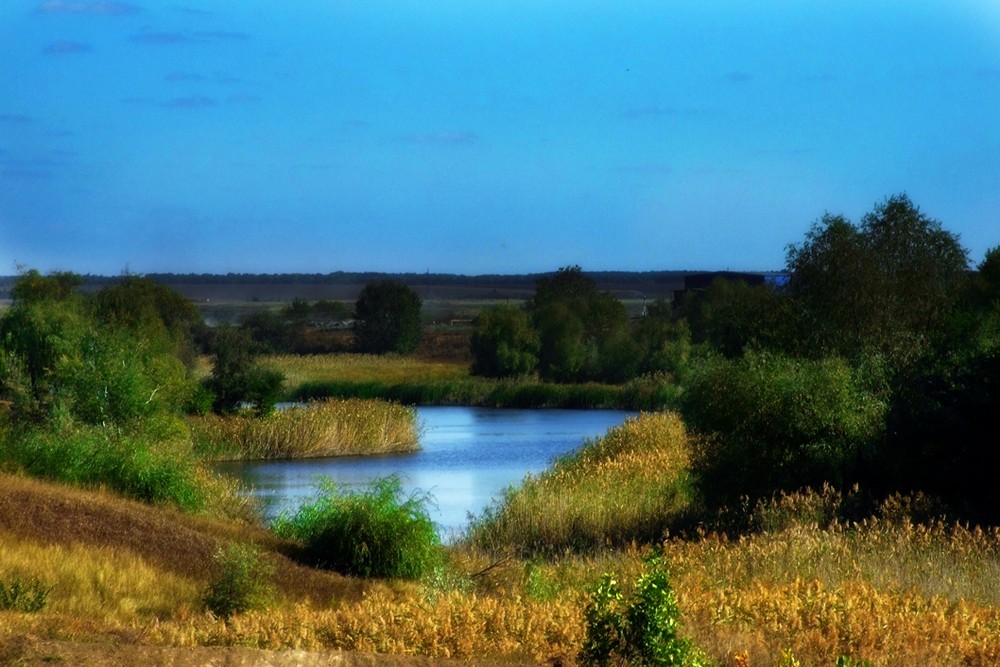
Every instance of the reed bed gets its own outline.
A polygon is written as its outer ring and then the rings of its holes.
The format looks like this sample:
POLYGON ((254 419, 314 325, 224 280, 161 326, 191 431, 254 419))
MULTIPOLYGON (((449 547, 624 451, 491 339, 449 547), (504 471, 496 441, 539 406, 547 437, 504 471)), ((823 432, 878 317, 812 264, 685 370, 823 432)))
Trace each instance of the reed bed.
POLYGON ((692 494, 689 470, 691 448, 689 438, 679 417, 673 413, 646 413, 610 430, 605 436, 588 442, 577 452, 560 459, 549 469, 537 476, 528 476, 519 487, 507 490, 502 498, 480 518, 474 521, 470 531, 471 542, 493 552, 511 548, 522 555, 553 554, 566 550, 587 551, 618 546, 634 541, 654 543, 662 539, 665 532, 688 508, 692 494))
POLYGON ((419 431, 414 410, 401 405, 377 400, 347 399, 318 401, 281 410, 266 416, 232 415, 226 416, 210 415, 191 418, 191 427, 195 448, 203 457, 215 460, 258 460, 320 457, 414 451, 419 448, 419 431))

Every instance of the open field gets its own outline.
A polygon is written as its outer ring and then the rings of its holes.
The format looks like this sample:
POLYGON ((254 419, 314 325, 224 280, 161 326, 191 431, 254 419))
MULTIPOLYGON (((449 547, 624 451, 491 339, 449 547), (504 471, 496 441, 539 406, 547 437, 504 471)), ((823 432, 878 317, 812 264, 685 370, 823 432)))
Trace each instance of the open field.
MULTIPOLYGON (((300 664, 365 664, 369 653, 403 656, 395 664, 428 664, 429 659, 458 658, 484 664, 540 664, 552 659, 571 662, 584 640, 587 592, 604 572, 612 572, 627 589, 642 571, 651 547, 600 545, 600 537, 583 550, 558 550, 545 558, 519 557, 510 549, 521 537, 501 537, 481 549, 467 544, 448 548, 445 565, 419 581, 365 580, 307 568, 288 559, 288 545, 253 523, 220 522, 121 499, 101 491, 80 490, 6 475, 0 478, 0 578, 37 578, 49 586, 48 606, 36 613, 0 611, 0 662, 44 664, 44 654, 73 662, 99 654, 94 664, 124 664, 126 658, 164 664, 197 664, 195 660, 242 660, 225 664, 281 664, 295 655, 300 664), (274 567, 270 576, 275 596, 266 611, 251 611, 223 620, 203 610, 200 599, 213 574, 213 555, 222 544, 255 543, 274 567)), ((1000 655, 1000 532, 942 523, 913 524, 905 500, 883 505, 877 518, 841 524, 823 510, 837 502, 834 492, 785 496, 752 510, 766 530, 736 538, 708 532, 658 540, 678 598, 682 635, 696 642, 716 665, 831 665, 843 655, 877 665, 993 665, 1000 655)), ((615 475, 642 476, 664 464, 655 454, 634 449, 638 439, 663 438, 662 452, 683 451, 687 437, 671 415, 651 415, 609 434, 538 481, 563 480, 573 496, 561 521, 572 525, 572 511, 596 518, 645 488, 623 488, 620 495, 589 494, 588 485, 615 484, 615 475)), ((543 491, 529 488, 520 516, 550 504, 543 491)), ((637 510, 657 517, 665 510, 648 504, 637 510)), ((672 474, 684 476, 681 462, 672 474)))

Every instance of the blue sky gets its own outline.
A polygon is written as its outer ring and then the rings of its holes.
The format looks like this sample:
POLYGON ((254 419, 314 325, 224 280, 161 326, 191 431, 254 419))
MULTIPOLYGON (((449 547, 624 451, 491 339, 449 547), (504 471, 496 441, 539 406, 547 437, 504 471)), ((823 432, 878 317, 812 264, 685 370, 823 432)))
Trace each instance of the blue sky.
POLYGON ((0 275, 22 266, 96 273, 402 271, 505 273, 545 271, 573 263, 592 270, 771 269, 783 267, 786 245, 801 241, 810 224, 829 211, 857 220, 888 195, 904 192, 928 215, 960 235, 974 263, 1000 241, 1000 4, 993 0, 814 0, 595 2, 580 1, 228 0, 163 2, 102 0, 1 0, 0 5, 0 275))

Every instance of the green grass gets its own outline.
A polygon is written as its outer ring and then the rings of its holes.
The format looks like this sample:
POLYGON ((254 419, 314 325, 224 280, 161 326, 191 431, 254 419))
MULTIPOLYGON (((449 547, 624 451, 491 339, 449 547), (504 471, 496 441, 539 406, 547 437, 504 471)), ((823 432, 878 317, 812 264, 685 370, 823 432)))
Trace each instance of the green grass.
POLYGON ((152 503, 168 503, 187 511, 201 511, 210 503, 210 496, 219 490, 212 485, 206 473, 200 469, 183 428, 169 435, 156 431, 152 424, 143 429, 133 431, 112 427, 80 426, 63 428, 12 430, 6 434, 6 446, 0 449, 0 462, 5 468, 26 473, 35 477, 86 487, 105 486, 124 496, 152 503))

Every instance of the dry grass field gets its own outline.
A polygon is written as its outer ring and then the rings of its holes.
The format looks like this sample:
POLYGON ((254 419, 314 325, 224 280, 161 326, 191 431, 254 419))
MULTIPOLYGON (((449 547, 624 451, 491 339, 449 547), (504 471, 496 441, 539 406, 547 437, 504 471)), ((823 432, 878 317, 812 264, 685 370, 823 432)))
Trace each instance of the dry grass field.
MULTIPOLYGON (((253 522, 224 522, 125 500, 100 490, 81 490, 7 475, 0 477, 0 580, 37 578, 49 587, 48 605, 38 613, 0 611, 0 664, 126 664, 128 660, 152 664, 369 664, 373 653, 402 665, 428 664, 429 660, 457 659, 482 664, 571 664, 583 641, 588 590, 604 572, 612 572, 627 589, 641 572, 652 548, 626 545, 560 551, 543 558, 517 556, 511 548, 450 547, 445 565, 420 581, 364 580, 303 567, 288 559, 289 546, 253 522), (216 567, 212 558, 222 544, 256 544, 273 567, 273 598, 266 609, 220 618, 205 610, 201 600, 216 567)), ((695 641, 716 665, 731 667, 854 664, 864 659, 875 665, 995 665, 1000 656, 1000 532, 942 523, 912 523, 905 498, 885 504, 877 518, 854 524, 817 524, 815 509, 830 501, 828 492, 784 497, 755 512, 767 514, 769 529, 737 538, 713 533, 665 538, 660 544, 681 609, 681 634, 695 641)), ((580 518, 607 516, 603 495, 588 493, 587 469, 609 485, 620 472, 630 477, 665 463, 658 456, 638 456, 632 438, 663 440, 657 451, 677 453, 687 437, 673 418, 652 414, 595 442, 589 450, 541 479, 515 516, 529 516, 532 502, 547 503, 548 486, 561 478, 580 503, 580 518)), ((572 525, 574 508, 565 507, 558 521, 572 525)), ((629 499, 605 494, 609 509, 629 499)), ((634 516, 661 511, 651 503, 634 516)))

